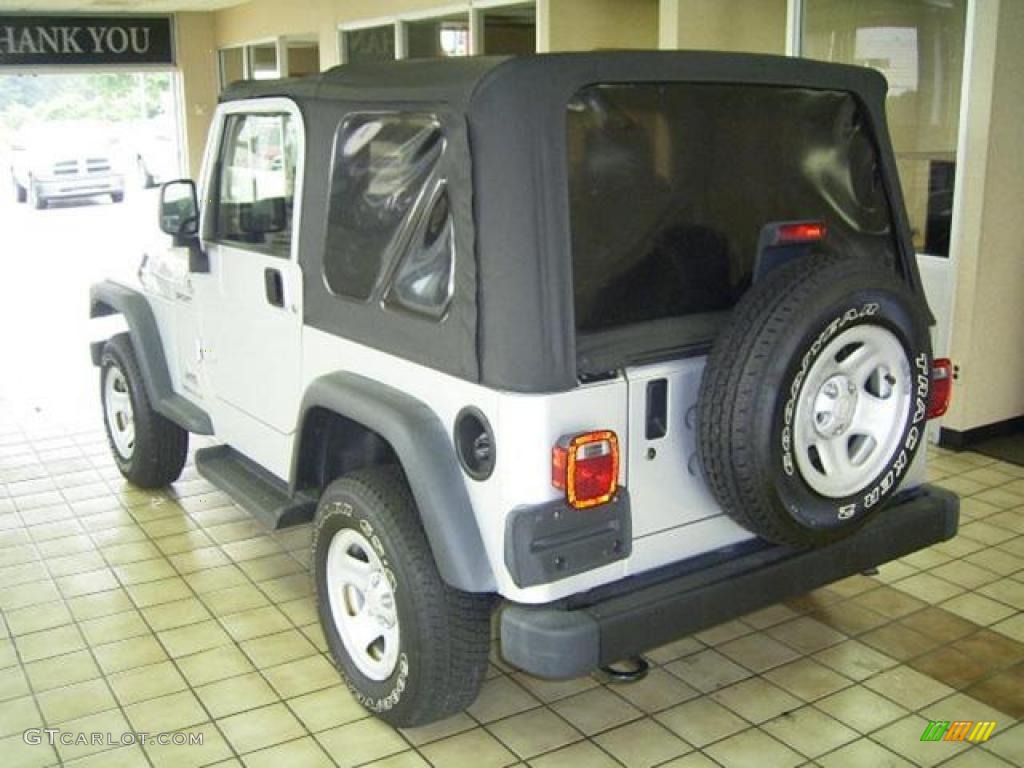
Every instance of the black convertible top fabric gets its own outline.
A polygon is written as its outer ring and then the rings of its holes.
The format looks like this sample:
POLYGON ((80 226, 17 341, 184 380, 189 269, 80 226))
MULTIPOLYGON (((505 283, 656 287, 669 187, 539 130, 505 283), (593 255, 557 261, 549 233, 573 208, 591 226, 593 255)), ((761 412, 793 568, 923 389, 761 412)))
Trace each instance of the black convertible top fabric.
POLYGON ((304 271, 306 323, 495 389, 522 392, 551 392, 573 388, 577 380, 566 148, 566 106, 576 92, 589 84, 643 82, 743 83, 852 92, 870 121, 878 147, 883 181, 894 217, 893 230, 902 272, 915 291, 921 288, 884 118, 885 79, 873 70, 785 57, 681 51, 624 51, 505 57, 476 57, 345 65, 308 78, 236 83, 224 91, 223 101, 282 96, 296 101, 306 120, 307 154, 300 250, 304 271), (327 193, 335 131, 346 115, 356 111, 428 111, 440 116, 449 146, 447 161, 456 237, 456 298, 441 324, 383 308, 381 301, 350 302, 326 291, 322 275, 327 193))

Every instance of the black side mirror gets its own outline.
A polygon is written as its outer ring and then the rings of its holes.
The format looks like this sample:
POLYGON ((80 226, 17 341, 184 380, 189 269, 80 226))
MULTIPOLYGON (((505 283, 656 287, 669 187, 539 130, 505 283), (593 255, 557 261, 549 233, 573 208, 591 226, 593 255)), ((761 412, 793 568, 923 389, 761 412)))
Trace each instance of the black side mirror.
POLYGON ((159 219, 160 230, 178 240, 184 240, 197 235, 199 223, 199 209, 195 185, 193 181, 185 179, 163 183, 160 194, 159 219))
POLYGON ((161 188, 159 210, 159 224, 161 231, 173 237, 174 246, 189 248, 189 271, 195 273, 204 273, 209 271, 209 259, 200 246, 198 235, 199 227, 199 209, 195 183, 187 178, 163 184, 161 188))

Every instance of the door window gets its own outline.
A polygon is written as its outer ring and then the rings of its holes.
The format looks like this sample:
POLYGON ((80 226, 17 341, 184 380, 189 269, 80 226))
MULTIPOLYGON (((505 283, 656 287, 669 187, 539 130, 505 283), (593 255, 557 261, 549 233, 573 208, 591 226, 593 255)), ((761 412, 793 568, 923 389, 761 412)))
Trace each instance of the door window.
POLYGON ((285 258, 290 256, 298 144, 295 122, 288 114, 231 114, 226 121, 213 185, 215 208, 210 239, 285 258))

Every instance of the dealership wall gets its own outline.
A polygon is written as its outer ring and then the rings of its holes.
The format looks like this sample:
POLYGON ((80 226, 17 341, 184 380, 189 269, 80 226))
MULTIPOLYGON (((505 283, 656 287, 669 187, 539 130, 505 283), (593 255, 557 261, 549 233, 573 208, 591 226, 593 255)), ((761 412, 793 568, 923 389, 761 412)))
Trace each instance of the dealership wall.
POLYGON ((184 122, 186 163, 192 177, 198 177, 207 135, 217 101, 218 90, 217 63, 213 17, 212 13, 189 12, 176 14, 176 57, 181 75, 179 80, 182 91, 181 100, 184 122))
POLYGON ((660 0, 659 48, 668 49, 688 49, 785 54, 787 6, 786 0, 660 0))
POLYGON ((974 23, 968 25, 970 55, 964 91, 967 102, 961 129, 962 207, 954 226, 952 246, 957 275, 952 320, 951 355, 960 369, 953 405, 943 426, 961 432, 1024 415, 1024 218, 1020 213, 1024 193, 1024 50, 1018 42, 1024 38, 1024 3, 1014 0, 981 0, 976 4, 974 23))

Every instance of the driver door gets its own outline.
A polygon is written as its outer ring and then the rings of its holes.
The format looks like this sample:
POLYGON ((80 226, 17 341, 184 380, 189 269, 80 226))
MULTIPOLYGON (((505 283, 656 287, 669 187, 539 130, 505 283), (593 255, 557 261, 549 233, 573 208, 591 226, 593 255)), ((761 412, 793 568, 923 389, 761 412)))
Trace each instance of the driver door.
POLYGON ((265 99, 228 105, 219 114, 217 151, 209 161, 203 233, 211 271, 197 276, 202 318, 202 354, 209 388, 214 398, 214 416, 218 436, 279 475, 287 466, 287 455, 300 393, 302 298, 301 272, 297 260, 297 236, 303 157, 303 129, 301 116, 294 104, 286 99, 265 99))

